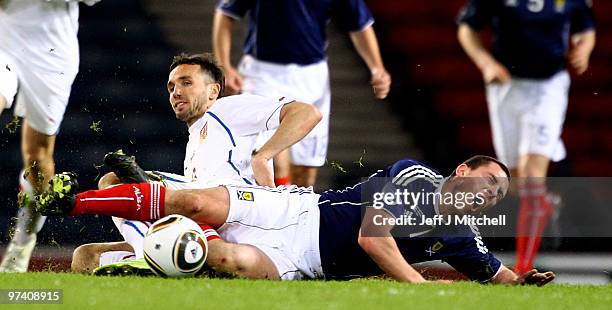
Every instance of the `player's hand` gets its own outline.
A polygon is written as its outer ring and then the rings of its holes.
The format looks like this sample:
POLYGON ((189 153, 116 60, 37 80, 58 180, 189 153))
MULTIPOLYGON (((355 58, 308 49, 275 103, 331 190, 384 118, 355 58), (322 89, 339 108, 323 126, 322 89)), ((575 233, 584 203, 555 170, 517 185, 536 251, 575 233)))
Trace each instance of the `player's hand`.
POLYGON ((568 61, 571 67, 575 72, 576 74, 580 75, 584 73, 588 69, 589 63, 590 53, 589 49, 583 47, 583 46, 578 45, 570 49, 568 56, 568 61))
POLYGON ((241 76, 235 68, 231 66, 224 67, 225 72, 225 89, 226 95, 234 95, 240 93, 243 84, 241 76))
POLYGON ((382 99, 386 98, 389 92, 391 83, 391 77, 389 73, 383 68, 376 68, 371 71, 371 84, 375 95, 377 99, 382 99))
POLYGON ((274 180, 274 174, 272 166, 268 164, 269 159, 264 157, 261 153, 257 153, 251 157, 251 163, 255 179, 257 184, 261 186, 275 187, 274 180))
POLYGON ((486 84, 495 83, 505 83, 510 82, 511 76, 508 70, 504 66, 497 62, 491 62, 485 66, 482 70, 483 79, 486 84))
POLYGON ((542 286, 550 282, 555 279, 555 274, 552 272, 539 273, 536 269, 533 269, 519 276, 517 280, 517 284, 526 285, 533 285, 542 286))

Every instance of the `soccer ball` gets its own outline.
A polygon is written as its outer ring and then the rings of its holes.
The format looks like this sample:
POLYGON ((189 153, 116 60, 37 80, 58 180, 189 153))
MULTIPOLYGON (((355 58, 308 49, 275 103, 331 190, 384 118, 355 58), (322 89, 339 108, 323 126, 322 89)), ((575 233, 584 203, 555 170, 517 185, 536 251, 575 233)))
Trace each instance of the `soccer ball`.
POLYGON ((188 218, 181 215, 170 215, 156 221, 148 230, 144 238, 144 257, 147 263, 154 273, 163 277, 177 277, 194 276, 201 270, 207 257, 208 247, 206 239, 202 230, 195 222, 188 218))

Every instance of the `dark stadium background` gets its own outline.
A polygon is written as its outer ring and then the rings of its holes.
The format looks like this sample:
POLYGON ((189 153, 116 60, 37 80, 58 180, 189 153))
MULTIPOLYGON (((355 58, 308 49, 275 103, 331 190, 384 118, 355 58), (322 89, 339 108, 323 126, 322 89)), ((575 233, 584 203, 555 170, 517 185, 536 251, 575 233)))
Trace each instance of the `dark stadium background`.
MULTIPOLYGON (((186 135, 185 125, 175 119, 168 103, 165 88, 169 63, 172 56, 183 49, 174 45, 169 35, 161 30, 160 16, 152 13, 150 7, 165 2, 168 7, 182 6, 186 14, 190 9, 189 1, 167 1, 105 0, 91 8, 81 6, 80 30, 81 56, 80 72, 74 84, 70 101, 57 141, 55 157, 57 171, 77 171, 82 189, 94 188, 97 178, 108 170, 100 166, 105 153, 120 148, 136 156, 145 168, 181 173, 186 135)), ((456 40, 454 18, 463 1, 369 0, 368 4, 376 18, 375 28, 379 37, 384 59, 394 81, 390 99, 380 104, 401 122, 400 134, 413 143, 412 154, 447 173, 460 161, 475 153, 493 154, 483 89, 480 74, 461 50, 456 40)), ((607 13, 612 12, 612 2, 594 0, 598 27, 598 40, 589 71, 582 77, 574 78, 564 136, 569 152, 568 159, 553 166, 552 176, 612 176, 612 98, 610 74, 612 67, 612 38, 610 34, 612 22, 607 13)), ((79 243, 118 240, 120 236, 109 218, 87 216, 78 218, 50 218, 39 236, 40 243, 44 245, 70 248, 79 243)), ((19 134, 3 129, 0 134, 0 244, 7 245, 9 222, 16 212, 17 176, 21 167, 19 134)), ((336 188, 352 183, 373 170, 384 167, 389 161, 378 161, 371 156, 364 168, 349 160, 329 161, 322 174, 322 183, 336 188)), ((556 247, 565 251, 612 251, 610 238, 566 238, 556 247)), ((513 238, 496 238, 487 241, 491 249, 513 250, 513 238)), ((573 219, 580 215, 579 206, 569 206, 575 208, 561 217, 562 226, 571 226, 573 219)), ((207 42, 201 46, 210 46, 210 32, 195 29, 189 35, 207 42)), ((367 87, 367 71, 357 66, 349 74, 363 76, 361 87, 367 87)), ((2 128, 12 119, 12 111, 4 111, 0 119, 2 128)), ((368 127, 371 119, 352 119, 363 124, 366 130, 377 133, 378 127, 368 127)), ((213 16, 209 14, 195 22, 209 25, 213 16)), ((348 36, 332 44, 350 47, 348 36)), ((336 86, 343 83, 332 80, 332 92, 341 93, 336 86)), ((367 154, 377 154, 378 146, 369 146, 367 154)), ((389 133, 379 132, 377 138, 384 142, 389 133)), ((601 213, 610 215, 609 206, 601 205, 601 213)), ((359 140, 359 135, 347 135, 348 139, 359 140)), ((549 239, 544 246, 551 247, 555 243, 549 239)), ((394 156, 397 160, 405 155, 399 152, 394 156)), ((212 8, 215 1, 205 1, 212 8)), ((178 24, 182 15, 175 15, 178 24)), ((361 158, 359 151, 352 157, 361 158)), ((332 113, 332 123, 337 120, 332 113)), ((332 125, 332 140, 335 133, 332 125)))

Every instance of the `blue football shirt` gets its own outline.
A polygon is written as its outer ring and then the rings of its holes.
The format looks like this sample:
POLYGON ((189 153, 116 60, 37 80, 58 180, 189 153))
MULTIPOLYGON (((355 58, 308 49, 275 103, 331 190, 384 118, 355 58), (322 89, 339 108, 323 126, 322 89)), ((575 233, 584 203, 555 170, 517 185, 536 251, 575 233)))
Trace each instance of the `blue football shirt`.
MULTIPOLYGON (((357 243, 364 210, 370 203, 366 202, 370 192, 382 190, 390 185, 387 181, 392 180, 392 187, 425 193, 436 192, 443 182, 443 177, 439 172, 415 160, 406 159, 397 162, 393 165, 372 175, 368 180, 340 191, 329 191, 322 194, 319 200, 320 218, 320 250, 323 269, 326 279, 347 279, 384 274, 377 265, 357 243)), ((425 226, 412 227, 413 231, 392 234, 404 258, 410 263, 415 263, 441 259, 472 280, 485 282, 491 279, 501 267, 501 262, 488 251, 481 237, 477 227, 466 225, 446 225, 437 227, 425 226)), ((411 207, 412 212, 429 217, 437 214, 437 207, 433 204, 424 204, 411 207)), ((391 207, 386 206, 385 209, 396 217, 401 216, 406 210, 405 206, 391 207)), ((386 191, 394 191, 387 187, 386 191)))
POLYGON ((458 16, 458 22, 466 24, 477 31, 490 24, 494 35, 494 40, 492 52, 495 58, 501 63, 506 66, 512 75, 525 78, 547 78, 564 69, 569 45, 570 34, 584 31, 594 27, 593 15, 589 0, 469 0, 458 16))
POLYGON ((218 9, 231 18, 240 19, 249 13, 248 33, 244 45, 244 52, 260 60, 283 64, 293 63, 303 65, 313 64, 325 59, 326 41, 326 26, 332 18, 343 31, 349 32, 360 31, 373 23, 373 18, 363 0, 223 0, 218 4, 218 9))

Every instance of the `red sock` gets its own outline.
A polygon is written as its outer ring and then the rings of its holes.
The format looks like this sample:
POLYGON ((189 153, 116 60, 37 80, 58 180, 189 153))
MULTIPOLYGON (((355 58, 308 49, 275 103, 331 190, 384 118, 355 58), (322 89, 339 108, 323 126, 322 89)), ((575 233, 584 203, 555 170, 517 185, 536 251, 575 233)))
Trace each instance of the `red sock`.
POLYGON ((210 226, 206 224, 198 224, 204 233, 205 236, 207 241, 210 241, 216 239, 221 239, 221 238, 217 231, 215 230, 210 226))
POLYGON ((284 177, 275 177, 274 180, 275 185, 278 186, 284 185, 286 186, 290 185, 290 177, 288 176, 284 177))
POLYGON ((136 184, 123 184, 115 186, 102 190, 92 190, 81 193, 76 196, 74 208, 69 215, 92 214, 115 216, 132 220, 155 220, 165 216, 164 200, 165 196, 165 188, 158 184, 142 183, 136 184))
POLYGON ((533 264, 538 253, 543 232, 551 217, 553 212, 552 207, 546 196, 546 189, 545 185, 533 185, 528 185, 521 189, 520 194, 520 206, 517 227, 516 250, 516 259, 515 272, 519 273, 523 273, 533 268, 533 264))

